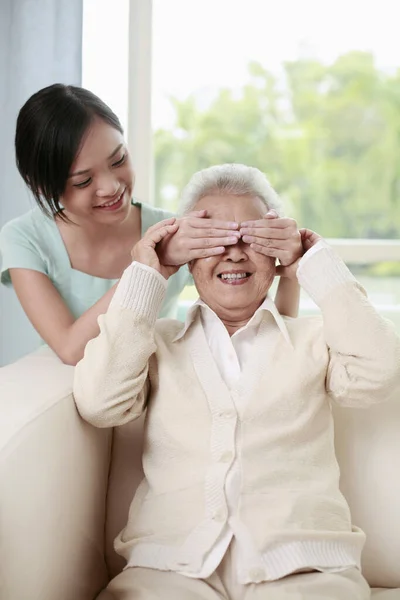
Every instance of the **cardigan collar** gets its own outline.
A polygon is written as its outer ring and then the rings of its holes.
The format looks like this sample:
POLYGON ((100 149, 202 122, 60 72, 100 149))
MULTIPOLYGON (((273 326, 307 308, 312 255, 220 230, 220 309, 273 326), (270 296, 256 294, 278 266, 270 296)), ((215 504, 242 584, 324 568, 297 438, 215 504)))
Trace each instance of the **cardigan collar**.
MULTIPOLYGON (((261 323, 263 317, 263 313, 268 312, 272 315, 280 331, 287 342, 292 345, 287 327, 283 318, 280 314, 275 304, 268 294, 264 301, 260 306, 246 325, 237 331, 234 335, 246 328, 256 324, 254 322, 261 323)), ((198 298, 196 302, 189 308, 185 322, 183 327, 172 341, 175 342, 183 338, 195 320, 198 313, 201 310, 206 319, 207 317, 207 311, 212 314, 215 318, 219 319, 212 309, 199 298, 198 298)))

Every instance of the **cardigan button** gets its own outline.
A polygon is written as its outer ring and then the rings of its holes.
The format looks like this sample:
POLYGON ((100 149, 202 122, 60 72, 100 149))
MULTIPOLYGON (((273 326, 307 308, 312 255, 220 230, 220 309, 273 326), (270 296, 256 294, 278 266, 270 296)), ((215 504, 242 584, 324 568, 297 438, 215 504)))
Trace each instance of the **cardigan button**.
POLYGON ((233 457, 233 452, 227 451, 228 452, 224 452, 220 457, 220 462, 225 463, 229 463, 232 461, 233 457))
POLYGON ((236 413, 234 410, 228 409, 229 410, 219 412, 218 415, 219 416, 225 418, 231 419, 236 417, 236 413))
POLYGON ((266 580, 266 573, 264 569, 259 568, 255 568, 255 569, 250 570, 249 575, 250 580, 255 583, 259 583, 265 580, 266 580))
POLYGON ((218 522, 224 522, 226 519, 226 512, 223 508, 216 510, 212 516, 212 519, 218 522))

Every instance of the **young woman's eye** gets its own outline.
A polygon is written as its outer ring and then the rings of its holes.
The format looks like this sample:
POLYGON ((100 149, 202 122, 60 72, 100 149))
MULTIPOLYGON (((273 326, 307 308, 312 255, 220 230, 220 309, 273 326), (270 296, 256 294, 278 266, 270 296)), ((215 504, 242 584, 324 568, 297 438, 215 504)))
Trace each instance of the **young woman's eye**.
POLYGON ((88 179, 84 181, 77 184, 74 184, 74 187, 80 188, 84 188, 88 186, 90 184, 91 180, 91 178, 88 178, 88 179))
POLYGON ((126 156, 126 154, 123 154, 121 158, 117 161, 112 164, 113 167, 117 167, 121 165, 125 162, 126 156))

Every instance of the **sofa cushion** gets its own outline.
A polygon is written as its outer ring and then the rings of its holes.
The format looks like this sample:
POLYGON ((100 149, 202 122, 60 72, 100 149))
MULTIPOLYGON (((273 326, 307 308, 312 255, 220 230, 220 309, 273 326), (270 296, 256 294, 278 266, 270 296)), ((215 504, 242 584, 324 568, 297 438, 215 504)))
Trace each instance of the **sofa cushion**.
POLYGON ((0 489, 0 596, 2 600, 92 600, 107 583, 108 576, 104 558, 104 536, 105 502, 109 463, 110 431, 97 430, 82 421, 77 413, 71 392, 73 369, 62 364, 49 349, 44 349, 0 370, 0 489))
POLYGON ((107 501, 106 546, 105 556, 111 579, 115 577, 122 569, 126 563, 124 559, 114 552, 114 539, 127 523, 129 507, 138 486, 143 477, 142 463, 141 462, 144 425, 145 416, 143 416, 137 420, 128 424, 114 429, 112 447, 112 454, 107 501))
POLYGON ((341 488, 350 505, 353 523, 362 528, 368 536, 363 555, 363 573, 372 587, 385 587, 400 588, 400 471, 399 467, 400 455, 400 398, 393 398, 388 402, 365 410, 347 409, 334 407, 336 446, 336 452, 341 470, 341 488))

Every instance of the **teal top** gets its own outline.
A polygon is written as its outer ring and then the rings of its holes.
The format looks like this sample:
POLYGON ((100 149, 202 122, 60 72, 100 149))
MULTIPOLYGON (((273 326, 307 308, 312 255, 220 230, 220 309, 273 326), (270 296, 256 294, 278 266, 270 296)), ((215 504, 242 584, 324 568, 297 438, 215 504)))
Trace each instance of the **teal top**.
MULTIPOLYGON (((9 269, 14 268, 23 268, 38 271, 47 275, 61 295, 74 317, 77 318, 92 306, 116 283, 117 279, 106 279, 90 275, 72 268, 66 248, 54 219, 46 216, 39 208, 36 207, 23 215, 14 219, 6 224, 0 232, 0 271, 1 283, 7 286, 12 286, 9 269)), ((176 318, 178 299, 180 293, 186 284, 190 282, 190 276, 186 266, 180 269, 177 273, 169 278, 166 297, 159 316, 176 318)), ((141 203, 142 236, 150 226, 164 219, 171 217, 172 213, 141 203)))

